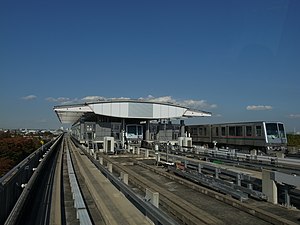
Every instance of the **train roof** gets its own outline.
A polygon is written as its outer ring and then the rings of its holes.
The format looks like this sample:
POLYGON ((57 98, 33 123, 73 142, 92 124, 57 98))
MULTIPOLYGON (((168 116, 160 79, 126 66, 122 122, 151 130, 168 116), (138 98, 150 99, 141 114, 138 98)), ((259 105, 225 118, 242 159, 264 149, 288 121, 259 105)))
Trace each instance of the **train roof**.
POLYGON ((252 124, 256 123, 254 124, 265 123, 282 123, 283 125, 283 122, 279 121, 246 121, 242 122, 231 122, 221 123, 201 124, 190 124, 185 126, 197 126, 204 125, 202 126, 215 125, 237 125, 248 124, 252 124))

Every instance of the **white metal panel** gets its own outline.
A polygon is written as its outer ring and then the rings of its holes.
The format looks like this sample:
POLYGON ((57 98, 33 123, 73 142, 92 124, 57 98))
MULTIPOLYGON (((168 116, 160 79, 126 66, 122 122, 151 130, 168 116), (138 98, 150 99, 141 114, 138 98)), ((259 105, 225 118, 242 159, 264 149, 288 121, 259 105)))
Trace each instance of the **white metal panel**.
POLYGON ((160 118, 160 111, 161 113, 160 106, 162 105, 158 104, 154 104, 153 107, 153 117, 156 118, 160 118))
POLYGON ((120 104, 118 103, 111 103, 111 115, 117 115, 117 117, 121 117, 119 116, 120 114, 120 104))
POLYGON ((120 111, 120 115, 119 117, 123 118, 127 118, 128 116, 128 103, 127 103, 121 102, 123 103, 119 103, 120 111))
POLYGON ((55 108, 54 110, 57 112, 66 112, 64 111, 73 112, 92 112, 92 109, 88 106, 75 106, 73 107, 65 107, 55 108))
POLYGON ((103 103, 103 115, 112 115, 111 112, 111 107, 112 103, 103 103))
POLYGON ((183 116, 190 117, 200 117, 211 116, 211 113, 201 112, 190 110, 186 110, 183 114, 183 116))

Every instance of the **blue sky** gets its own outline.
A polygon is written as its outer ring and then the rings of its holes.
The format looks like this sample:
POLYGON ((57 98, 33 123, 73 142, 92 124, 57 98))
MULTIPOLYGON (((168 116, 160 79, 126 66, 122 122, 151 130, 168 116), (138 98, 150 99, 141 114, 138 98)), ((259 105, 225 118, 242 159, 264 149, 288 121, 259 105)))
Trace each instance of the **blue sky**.
POLYGON ((187 123, 211 123, 261 120, 285 122, 288 131, 300 130, 300 0, 281 0, 225 1, 221 0, 201 1, 178 1, 174 0, 164 1, 99 1, 14 1, 2 0, 0 4, 0 99, 1 107, 0 128, 56 128, 61 126, 52 109, 54 105, 84 101, 99 96, 110 98, 124 97, 129 98, 154 98, 187 104, 195 108, 213 112, 213 117, 194 119, 187 123))

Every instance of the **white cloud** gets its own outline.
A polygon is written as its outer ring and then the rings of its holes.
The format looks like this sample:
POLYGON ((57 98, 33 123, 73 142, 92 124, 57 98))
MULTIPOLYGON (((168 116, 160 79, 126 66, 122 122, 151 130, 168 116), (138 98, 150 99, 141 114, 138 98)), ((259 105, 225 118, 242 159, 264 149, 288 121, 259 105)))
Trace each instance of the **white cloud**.
POLYGON ((50 97, 46 98, 46 101, 53 102, 55 102, 63 104, 73 104, 81 102, 82 101, 79 101, 76 97, 75 99, 71 99, 67 97, 59 97, 57 98, 50 97))
POLYGON ((300 114, 291 114, 287 116, 292 119, 296 119, 300 118, 300 114))
POLYGON ((37 96, 33 95, 30 95, 22 97, 23 100, 33 100, 37 98, 37 96))
POLYGON ((49 97, 45 99, 50 102, 63 102, 71 100, 69 99, 71 98, 61 97, 57 98, 49 97))
POLYGON ((106 100, 106 98, 101 96, 87 96, 81 99, 81 100, 85 102, 100 101, 106 100))
POLYGON ((210 104, 205 100, 194 100, 190 99, 186 100, 179 100, 175 99, 171 96, 169 96, 153 97, 152 95, 148 95, 148 97, 146 98, 139 98, 139 100, 144 100, 156 102, 167 103, 171 103, 180 105, 191 108, 196 109, 210 109, 217 108, 217 105, 215 104, 210 104))
POLYGON ((250 105, 252 106, 247 106, 246 109, 249 110, 259 111, 266 110, 272 110, 273 108, 274 107, 270 106, 265 105, 267 106, 261 105, 250 105))

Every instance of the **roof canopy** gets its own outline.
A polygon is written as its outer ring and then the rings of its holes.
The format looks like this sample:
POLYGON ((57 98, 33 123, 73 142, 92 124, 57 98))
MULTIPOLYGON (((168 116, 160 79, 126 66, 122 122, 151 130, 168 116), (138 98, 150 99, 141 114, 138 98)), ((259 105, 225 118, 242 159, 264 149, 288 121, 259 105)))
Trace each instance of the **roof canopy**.
POLYGON ((197 110, 192 110, 186 107, 181 106, 168 103, 163 103, 143 101, 125 100, 115 100, 113 101, 107 101, 95 102, 80 104, 69 105, 55 106, 54 109, 59 119, 63 123, 74 123, 78 121, 81 117, 88 113, 93 113, 99 115, 111 117, 137 119, 147 119, 151 120, 162 119, 176 118, 189 117, 198 117, 211 116, 211 113, 197 110))

